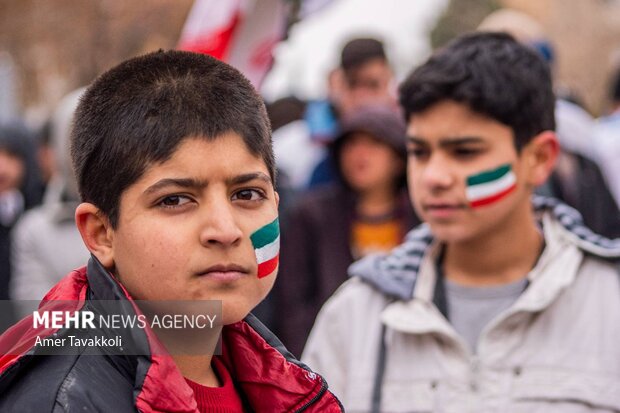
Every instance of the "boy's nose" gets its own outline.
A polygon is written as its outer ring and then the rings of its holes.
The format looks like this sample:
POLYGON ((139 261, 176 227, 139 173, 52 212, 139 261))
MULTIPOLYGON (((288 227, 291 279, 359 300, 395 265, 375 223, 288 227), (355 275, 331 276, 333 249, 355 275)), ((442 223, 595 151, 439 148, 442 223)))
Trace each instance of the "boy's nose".
POLYGON ((228 207, 224 207, 209 211, 207 219, 204 222, 200 235, 200 240, 201 244, 207 247, 216 246, 232 246, 238 244, 241 240, 243 236, 243 232, 238 225, 232 210, 228 207))
POLYGON ((424 169, 422 179, 423 179, 423 183, 427 188, 432 190, 437 189, 444 189, 450 187, 454 182, 454 177, 448 164, 440 157, 435 156, 430 159, 424 169))

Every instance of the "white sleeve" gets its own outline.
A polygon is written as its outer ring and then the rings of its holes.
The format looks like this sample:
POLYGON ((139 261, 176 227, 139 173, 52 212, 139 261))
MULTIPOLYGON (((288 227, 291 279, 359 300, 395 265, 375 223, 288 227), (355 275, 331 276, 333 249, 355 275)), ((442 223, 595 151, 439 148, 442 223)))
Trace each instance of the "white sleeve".
POLYGON ((351 338, 347 326, 346 319, 350 318, 342 295, 337 291, 324 305, 318 315, 305 346, 301 359, 306 364, 314 371, 320 374, 326 379, 331 391, 342 400, 345 398, 345 393, 347 378, 351 338))
MULTIPOLYGON (((41 255, 37 250, 36 243, 37 231, 42 230, 38 227, 35 217, 27 214, 20 219, 12 231, 11 262, 12 260, 12 274, 10 284, 10 297, 14 300, 41 300, 51 286, 47 274, 49 270, 41 260, 41 255)), ((20 317, 25 315, 24 312, 27 306, 20 306, 18 302, 15 309, 20 317)))

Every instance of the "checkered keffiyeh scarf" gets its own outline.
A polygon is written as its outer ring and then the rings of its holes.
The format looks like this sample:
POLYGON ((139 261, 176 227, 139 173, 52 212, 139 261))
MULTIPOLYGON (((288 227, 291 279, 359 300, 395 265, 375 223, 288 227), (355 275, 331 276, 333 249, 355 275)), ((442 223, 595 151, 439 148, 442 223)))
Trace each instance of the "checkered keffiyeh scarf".
MULTIPOLYGON (((349 266, 349 275, 359 277, 387 294, 406 301, 412 297, 415 283, 422 259, 427 249, 433 241, 433 236, 428 225, 422 224, 408 233, 404 242, 386 255, 371 255, 349 266)), ((573 237, 576 244, 587 253, 612 261, 620 260, 620 238, 614 239, 608 239, 595 233, 584 225, 582 217, 576 210, 556 199, 537 195, 532 198, 533 209, 538 213, 550 212, 555 219, 566 229, 569 235, 573 237)))

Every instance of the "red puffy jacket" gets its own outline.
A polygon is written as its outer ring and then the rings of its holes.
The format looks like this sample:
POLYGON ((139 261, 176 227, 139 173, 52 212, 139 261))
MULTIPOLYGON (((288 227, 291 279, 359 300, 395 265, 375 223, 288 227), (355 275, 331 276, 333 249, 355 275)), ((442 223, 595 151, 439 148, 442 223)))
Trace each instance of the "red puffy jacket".
MULTIPOLYGON (((144 355, 111 355, 103 351, 95 355, 41 355, 38 347, 34 346, 36 337, 63 337, 69 334, 66 328, 54 330, 34 329, 31 315, 19 322, 0 337, 0 411, 97 412, 197 412, 197 407, 191 390, 170 356, 150 353, 150 349, 158 345, 150 330, 142 330, 136 339, 144 350, 144 355)), ((343 412, 342 405, 328 389, 325 380, 293 357, 273 334, 250 314, 244 321, 223 327, 221 357, 248 406, 255 412, 343 412)), ((44 298, 41 305, 52 300, 72 300, 63 304, 71 306, 73 310, 82 309, 94 300, 131 300, 126 291, 103 267, 96 259, 92 258, 87 267, 72 272, 57 284, 44 298)))

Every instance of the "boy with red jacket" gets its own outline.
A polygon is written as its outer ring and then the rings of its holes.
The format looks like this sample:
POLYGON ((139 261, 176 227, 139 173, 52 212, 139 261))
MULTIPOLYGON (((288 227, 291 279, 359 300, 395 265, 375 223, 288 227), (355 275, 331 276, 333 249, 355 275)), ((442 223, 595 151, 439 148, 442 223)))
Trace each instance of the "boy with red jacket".
POLYGON ((325 381, 291 356, 276 338, 248 312, 266 296, 275 281, 279 255, 278 196, 274 189, 274 164, 269 123, 263 102, 247 80, 235 69, 208 56, 176 51, 158 52, 128 60, 99 77, 85 93, 76 112, 72 141, 72 158, 82 200, 75 213, 77 226, 92 257, 87 266, 70 273, 45 296, 38 317, 27 317, 0 337, 0 411, 226 412, 249 411, 342 411, 340 403, 328 390, 325 381), (206 340, 199 355, 161 351, 169 338, 152 325, 120 331, 98 325, 104 339, 124 332, 123 343, 111 348, 100 345, 72 352, 61 346, 55 353, 42 345, 78 337, 93 338, 89 330, 66 323, 59 328, 41 325, 41 311, 49 307, 99 316, 98 308, 103 299, 122 309, 120 316, 132 318, 142 315, 135 299, 158 304, 176 301, 221 301, 221 355, 216 355, 215 340, 206 340))

